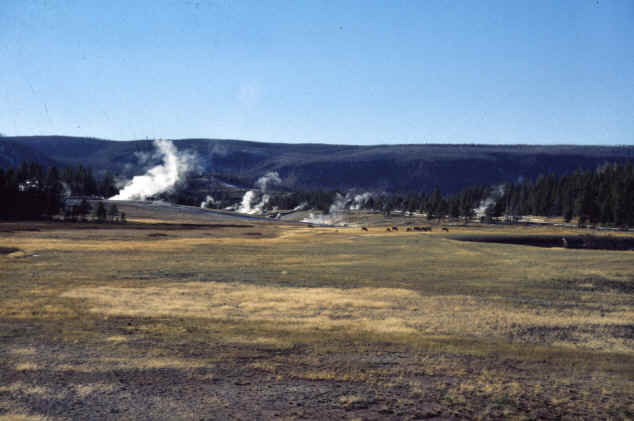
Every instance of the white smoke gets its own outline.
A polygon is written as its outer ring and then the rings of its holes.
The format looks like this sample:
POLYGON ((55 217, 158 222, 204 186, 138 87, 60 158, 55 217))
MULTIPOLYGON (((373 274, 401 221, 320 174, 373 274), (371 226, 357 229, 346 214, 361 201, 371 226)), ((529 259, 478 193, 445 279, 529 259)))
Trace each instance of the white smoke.
POLYGON ((361 194, 355 194, 348 192, 345 196, 339 193, 336 194, 335 199, 329 208, 328 214, 316 214, 310 213, 308 217, 301 220, 301 222, 326 225, 342 225, 347 210, 360 210, 372 196, 372 194, 368 192, 361 194))
POLYGON ((353 210, 360 210, 368 201, 372 196, 372 194, 368 192, 361 194, 359 194, 354 196, 352 204, 350 205, 350 209, 353 210))
POLYGON ((261 194, 259 194, 254 190, 250 190, 245 193, 243 197, 240 205, 236 211, 240 213, 253 215, 254 214, 262 214, 264 211, 264 207, 270 202, 270 197, 267 193, 270 186, 281 183, 281 180, 277 172, 269 172, 258 179, 255 184, 261 190, 261 194))
POLYGON ((143 175, 135 176, 132 180, 128 181, 119 194, 112 197, 108 200, 144 200, 152 196, 165 192, 170 191, 185 177, 187 173, 193 169, 195 161, 194 155, 186 152, 179 152, 171 141, 167 140, 154 140, 154 146, 157 150, 157 154, 162 159, 162 164, 154 166, 143 175))
POLYGON ((278 172, 272 171, 266 174, 258 179, 255 184, 260 188, 263 193, 266 193, 268 190, 268 186, 271 185, 281 184, 282 180, 279 176, 278 172))
POLYGON ((291 210, 293 211, 300 211, 306 209, 308 206, 308 202, 303 202, 297 206, 296 207, 291 210))
POLYGON ((499 185, 494 187, 488 197, 480 202, 478 207, 474 209, 475 216, 479 218, 486 215, 486 211, 488 207, 495 204, 499 198, 503 196, 505 189, 504 185, 499 185))
MULTIPOLYGON (((64 190, 63 196, 66 198, 68 198, 72 196, 72 190, 70 186, 65 182, 61 181, 60 183, 62 186, 64 190)), ((28 184, 28 181, 27 182, 28 184)))
POLYGON ((212 196, 208 195, 207 195, 205 199, 205 200, 202 201, 200 205, 201 208, 210 208, 211 206, 216 204, 216 202, 214 198, 212 196))
POLYGON ((310 213, 308 217, 301 220, 301 222, 325 225, 338 225, 342 223, 343 216, 343 212, 346 206, 346 197, 345 197, 339 193, 336 193, 335 199, 329 208, 328 214, 317 214, 310 213))
POLYGON ((270 202, 270 197, 267 193, 260 196, 253 190, 251 190, 246 192, 242 199, 241 203, 237 210, 237 212, 250 215, 257 214, 262 214, 265 206, 270 202))

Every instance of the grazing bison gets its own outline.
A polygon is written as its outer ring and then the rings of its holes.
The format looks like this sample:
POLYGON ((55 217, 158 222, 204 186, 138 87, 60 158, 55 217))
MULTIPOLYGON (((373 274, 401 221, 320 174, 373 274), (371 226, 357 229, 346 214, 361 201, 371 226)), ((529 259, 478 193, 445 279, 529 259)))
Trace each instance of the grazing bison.
POLYGON ((365 227, 360 228, 363 230, 361 231, 367 231, 369 230, 365 227))
POLYGON ((394 226, 392 228, 393 231, 398 231, 398 227, 394 226))
POLYGON ((407 227, 406 231, 409 232, 413 231, 412 230, 412 228, 408 227, 407 227))
POLYGON ((386 232, 391 232, 391 230, 388 226, 388 228, 386 228, 386 232))
POLYGON ((447 227, 443 227, 442 230, 448 232, 449 232, 449 229, 447 227))

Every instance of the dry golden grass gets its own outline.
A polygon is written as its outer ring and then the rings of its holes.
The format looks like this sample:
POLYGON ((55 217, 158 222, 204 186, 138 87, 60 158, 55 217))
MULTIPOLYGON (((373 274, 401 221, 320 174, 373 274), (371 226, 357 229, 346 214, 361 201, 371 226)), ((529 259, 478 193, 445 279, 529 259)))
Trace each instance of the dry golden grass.
MULTIPOLYGON (((581 418, 626 418, 634 412, 625 397, 634 395, 634 341, 630 333, 634 320, 633 274, 634 252, 556 249, 453 241, 435 227, 432 233, 409 232, 385 233, 384 228, 336 229, 277 226, 266 223, 249 229, 235 228, 172 230, 159 239, 147 236, 155 230, 62 229, 0 233, 0 247, 16 247, 22 251, 0 257, 0 321, 4 327, 33 326, 33 333, 16 329, 6 336, 6 366, 17 376, 51 375, 98 376, 96 382, 77 381, 68 387, 73 396, 115 393, 106 378, 114 373, 171 371, 209 383, 223 377, 214 368, 229 364, 282 381, 342 382, 405 390, 412 399, 424 399, 463 409, 462 418, 512 418, 530 410, 523 402, 544 402, 559 414, 575 413, 575 405, 582 408, 581 418), (65 349, 46 356, 49 341, 82 350, 79 356, 65 349), (262 236, 244 236, 246 232, 261 232, 262 236), (10 334, 22 338, 13 343, 10 334)), ((32 381, 0 381, 0 404, 3 394, 66 398, 34 377, 32 381)), ((450 227, 450 234, 492 232, 502 235, 533 234, 572 234, 576 231, 557 228, 479 227, 450 227)), ((339 407, 352 410, 367 397, 353 388, 333 399, 339 407)), ((232 403, 219 396, 210 396, 209 406, 224 407, 232 403)), ((166 400, 155 404, 168 412, 178 406, 178 400, 166 400)), ((9 407, 7 414, 30 414, 21 407, 9 407)))
POLYGON ((54 371, 69 371, 86 373, 105 372, 109 372, 113 370, 132 369, 138 370, 159 369, 163 369, 167 368, 188 370, 201 367, 207 367, 206 362, 200 361, 163 357, 148 356, 146 357, 106 358, 90 359, 85 360, 78 364, 61 362, 54 367, 54 371))
POLYGON ((20 371, 33 370, 37 370, 40 368, 36 363, 30 362, 22 362, 17 364, 16 365, 16 370, 20 371))
MULTIPOLYGON (((447 296, 425 296, 410 290, 391 288, 355 288, 351 289, 321 288, 271 287, 240 283, 191 282, 182 284, 140 288, 115 288, 109 287, 77 288, 64 293, 63 297, 88 300, 92 311, 114 316, 207 318, 235 322, 245 321, 275 323, 286 329, 305 330, 321 330, 342 329, 346 331, 370 331, 376 333, 401 333, 443 335, 466 335, 491 339, 502 337, 515 333, 519 340, 535 341, 540 338, 522 338, 521 331, 531 327, 562 329, 573 327, 578 329, 587 328, 588 332, 573 332, 552 342, 556 345, 625 352, 634 351, 634 338, 613 338, 601 328, 624 325, 634 325, 634 310, 627 306, 616 306, 606 316, 586 308, 526 310, 513 309, 498 300, 459 295, 447 296)), ((272 338, 252 337, 247 342, 256 343, 275 342, 272 338)))

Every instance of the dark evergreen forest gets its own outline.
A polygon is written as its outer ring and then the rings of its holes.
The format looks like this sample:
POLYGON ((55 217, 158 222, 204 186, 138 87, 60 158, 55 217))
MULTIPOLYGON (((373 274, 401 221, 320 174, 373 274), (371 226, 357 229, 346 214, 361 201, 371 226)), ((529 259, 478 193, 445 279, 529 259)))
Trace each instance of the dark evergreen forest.
MULTIPOLYGON (((64 198, 71 195, 78 197, 87 196, 95 198, 99 196, 108 197, 117 193, 113 177, 108 173, 99 183, 94 177, 91 170, 80 165, 74 168, 70 167, 59 169, 54 166, 46 168, 38 164, 25 162, 18 168, 0 169, 0 219, 24 220, 45 218, 49 218, 65 210, 64 198)), ((92 209, 85 199, 70 211, 84 216, 92 209)))
MULTIPOLYGON (((567 222, 576 217, 579 224, 598 224, 614 226, 634 226, 634 168, 631 162, 603 165, 592 171, 578 170, 572 173, 559 176, 553 174, 541 176, 536 179, 496 186, 479 185, 466 188, 455 194, 444 194, 438 187, 431 193, 374 193, 359 208, 380 211, 388 215, 396 211, 423 213, 430 219, 447 217, 470 219, 474 217, 478 208, 488 217, 532 215, 550 217, 563 217, 567 222)), ((110 197, 118 193, 113 177, 109 172, 99 181, 93 175, 91 169, 80 166, 59 169, 54 166, 47 168, 34 163, 24 163, 18 168, 0 169, 0 219, 28 219, 49 218, 65 210, 64 198, 70 196, 82 198, 110 197)), ((299 191, 273 194, 267 208, 291 209, 301 206, 329 212, 331 206, 343 192, 333 191, 299 191)), ((200 203, 200 197, 189 193, 186 188, 167 197, 180 204, 196 205, 200 203)), ((72 208, 73 216, 84 216, 91 210, 90 205, 82 203, 72 208)), ((215 195, 218 207, 224 207, 232 201, 221 192, 215 195)))
MULTIPOLYGON (((360 207, 370 210, 380 210, 387 214, 397 210, 412 212, 425 213, 428 219, 447 217, 469 219, 475 217, 475 209, 482 208, 484 215, 490 217, 531 215, 549 217, 562 217, 567 221, 577 218, 579 224, 598 224, 620 226, 634 226, 634 168, 630 162, 622 164, 606 164, 592 171, 577 170, 571 174, 559 176, 553 174, 541 176, 536 179, 496 186, 481 185, 468 187, 455 194, 445 195, 437 187, 431 194, 421 193, 399 194, 375 194, 360 207)), ((311 207, 327 211, 334 200, 337 192, 298 192, 272 198, 269 207, 277 206, 281 209, 291 209, 305 202, 311 207)))

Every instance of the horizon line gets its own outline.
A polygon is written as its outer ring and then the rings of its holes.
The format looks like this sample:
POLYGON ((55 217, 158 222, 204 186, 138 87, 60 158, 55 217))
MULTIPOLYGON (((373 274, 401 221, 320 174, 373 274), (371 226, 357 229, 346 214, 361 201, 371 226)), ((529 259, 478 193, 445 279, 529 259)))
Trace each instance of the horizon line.
POLYGON ((554 147, 561 146, 598 147, 634 147, 634 144, 595 144, 573 143, 505 143, 480 143, 477 141, 422 141, 415 143, 392 143, 358 144, 328 143, 321 141, 268 141, 219 137, 192 137, 180 138, 158 137, 148 137, 140 139, 112 139, 94 136, 83 136, 56 134, 16 135, 9 135, 1 133, 0 140, 11 138, 31 138, 54 137, 58 138, 85 139, 112 142, 128 142, 151 141, 162 139, 173 141, 186 141, 190 140, 213 141, 227 141, 272 144, 299 145, 320 145, 362 147, 397 146, 510 146, 554 147))

